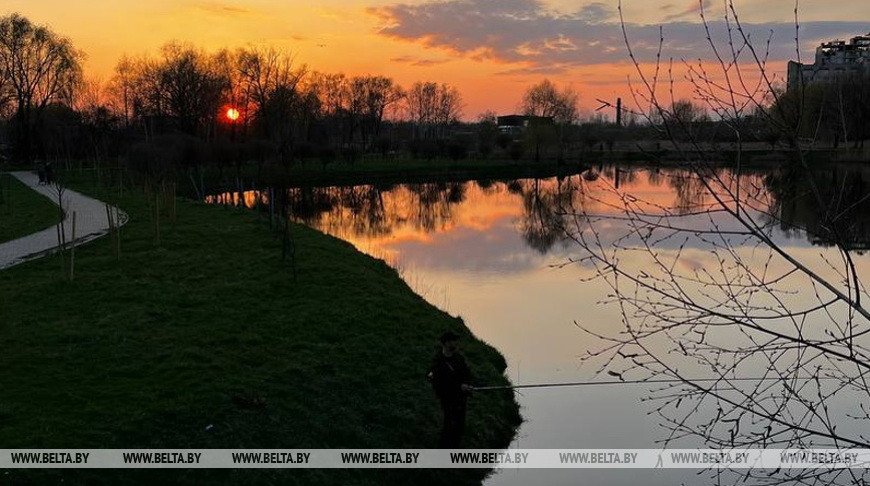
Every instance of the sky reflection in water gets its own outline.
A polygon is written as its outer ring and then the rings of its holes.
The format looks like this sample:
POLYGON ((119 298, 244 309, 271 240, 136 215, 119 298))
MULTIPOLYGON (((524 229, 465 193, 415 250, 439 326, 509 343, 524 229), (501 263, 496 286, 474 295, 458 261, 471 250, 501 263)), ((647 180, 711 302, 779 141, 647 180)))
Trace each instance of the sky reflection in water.
MULTIPOLYGON (((601 333, 618 329, 621 316, 615 307, 600 304, 611 289, 597 281, 581 283, 580 276, 589 275, 576 265, 563 266, 569 259, 582 257, 582 249, 562 236, 562 226, 581 230, 585 223, 562 215, 570 209, 596 215, 619 216, 615 186, 647 202, 649 208, 667 207, 686 214, 713 202, 698 181, 677 170, 600 168, 596 173, 562 179, 472 182, 292 189, 287 194, 297 220, 353 243, 358 249, 388 261, 419 294, 454 315, 460 315, 477 336, 499 349, 507 357, 510 378, 516 383, 576 381, 594 378, 594 368, 580 366, 579 356, 598 343, 574 324, 579 323, 601 333)), ((528 390, 518 396, 526 419, 514 448, 654 448, 665 433, 642 399, 650 393, 650 385, 528 390)), ((773 239, 798 257, 810 259, 829 250, 814 244, 824 240, 815 204, 800 196, 801 186, 782 172, 755 172, 745 177, 740 189, 753 195, 759 208, 773 208, 781 221, 767 219, 773 239)), ((491 485, 554 484, 672 484, 683 482, 698 484, 694 471, 632 471, 628 470, 528 471, 502 471, 487 481, 491 485)), ((870 237, 865 196, 868 192, 862 172, 834 170, 828 177, 855 186, 842 205, 857 214, 847 232, 855 247, 866 247, 870 237)), ((694 240, 684 251, 682 264, 698 268, 716 266, 708 246, 694 240)), ((722 231, 737 228, 725 215, 680 217, 680 224, 696 229, 716 224, 722 231)), ((612 241, 625 234, 625 222, 598 220, 596 226, 605 241, 612 241)), ((663 252, 674 252, 682 241, 668 238, 656 247, 663 252)), ((861 274, 870 272, 870 260, 864 255, 856 258, 861 274)), ((258 195, 249 191, 244 197, 245 206, 255 206, 258 195)))

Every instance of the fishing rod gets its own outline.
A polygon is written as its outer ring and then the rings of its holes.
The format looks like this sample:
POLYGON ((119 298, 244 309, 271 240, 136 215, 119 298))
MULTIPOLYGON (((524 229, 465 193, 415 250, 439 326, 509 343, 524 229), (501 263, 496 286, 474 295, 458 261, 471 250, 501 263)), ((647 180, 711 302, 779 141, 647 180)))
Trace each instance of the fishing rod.
MULTIPOLYGON (((677 379, 657 379, 626 381, 621 380, 549 383, 494 386, 473 387, 473 391, 482 391, 510 389, 545 388, 566 387, 619 385, 642 384, 653 384, 713 382, 750 381, 772 381, 777 380, 788 381, 788 378, 763 377, 759 378, 743 377, 737 378, 712 378, 690 379, 683 380, 677 379)), ((833 377, 802 377, 795 379, 804 380, 813 380, 815 379, 824 380, 837 379, 833 377)))

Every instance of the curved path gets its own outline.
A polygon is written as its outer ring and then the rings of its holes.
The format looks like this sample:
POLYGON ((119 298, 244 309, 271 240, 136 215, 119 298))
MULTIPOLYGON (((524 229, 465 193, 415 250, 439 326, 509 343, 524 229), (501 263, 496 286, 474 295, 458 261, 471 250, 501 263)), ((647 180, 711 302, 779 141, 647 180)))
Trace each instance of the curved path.
MULTIPOLYGON (((62 206, 64 210, 64 230, 68 247, 84 244, 109 232, 109 226, 105 203, 65 188, 62 193, 62 206), (72 213, 76 212, 76 240, 72 242, 72 213)), ((0 270, 53 253, 58 249, 58 223, 44 230, 4 243, 0 244, 0 270)), ((31 172, 22 171, 9 173, 34 190, 51 200, 54 204, 58 204, 57 188, 51 185, 39 185, 37 175, 31 172)), ((125 224, 128 219, 127 214, 119 210, 119 225, 125 224)))

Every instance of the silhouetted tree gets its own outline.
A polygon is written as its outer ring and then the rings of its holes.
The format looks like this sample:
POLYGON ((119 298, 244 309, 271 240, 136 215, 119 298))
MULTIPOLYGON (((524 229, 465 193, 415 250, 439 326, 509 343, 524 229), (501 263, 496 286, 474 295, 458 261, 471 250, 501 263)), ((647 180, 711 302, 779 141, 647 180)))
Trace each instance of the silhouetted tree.
POLYGON ((496 113, 492 111, 488 111, 479 115, 477 127, 477 149, 480 155, 484 157, 489 157, 493 152, 498 141, 499 130, 498 130, 496 113))
POLYGON ((307 72, 307 66, 296 66, 291 54, 270 48, 245 48, 238 52, 238 65, 240 89, 251 104, 250 113, 255 119, 259 128, 266 137, 271 139, 285 152, 292 142, 292 126, 293 116, 300 99, 299 89, 302 81, 307 72))
POLYGON ((0 77, 5 81, 0 81, 0 108, 4 99, 13 104, 13 127, 16 138, 15 148, 19 159, 30 162, 34 156, 34 143, 41 116, 48 105, 59 102, 69 104, 81 78, 81 61, 85 54, 74 48, 69 39, 59 36, 47 27, 34 25, 26 18, 16 13, 0 18, 0 77))
POLYGON ((191 47, 175 43, 170 43, 162 48, 163 58, 157 73, 167 112, 178 120, 179 127, 183 132, 193 135, 201 133, 204 128, 218 116, 222 102, 229 89, 229 79, 218 68, 218 64, 208 55, 191 47))
POLYGON ((555 125, 541 120, 533 120, 526 132, 530 145, 534 147, 536 160, 539 160, 541 148, 554 141, 558 144, 560 160, 563 156, 566 132, 567 127, 577 119, 578 113, 578 94, 572 88, 568 87, 559 90, 550 80, 546 79, 532 86, 524 93, 521 108, 524 115, 541 118, 552 118, 555 125))
POLYGON ((408 90, 406 100, 406 108, 411 121, 415 123, 417 137, 424 138, 429 138, 441 136, 444 128, 451 123, 455 122, 461 116, 463 104, 461 95, 456 88, 446 84, 439 85, 433 82, 417 82, 408 90))
POLYGON ((382 123, 387 110, 403 99, 405 95, 402 89, 388 77, 367 75, 353 78, 350 83, 350 100, 353 107, 361 112, 360 121, 363 143, 367 146, 380 135, 382 123))

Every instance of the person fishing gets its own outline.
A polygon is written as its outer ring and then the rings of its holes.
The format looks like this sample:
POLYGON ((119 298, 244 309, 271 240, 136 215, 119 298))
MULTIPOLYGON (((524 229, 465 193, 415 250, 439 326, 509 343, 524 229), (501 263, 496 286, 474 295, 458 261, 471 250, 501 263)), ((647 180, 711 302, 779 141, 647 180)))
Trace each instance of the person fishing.
POLYGON ((459 352, 459 342, 460 336, 450 330, 440 336, 440 348, 435 355, 427 377, 431 382, 436 395, 440 402, 443 413, 443 426, 439 442, 439 448, 459 448, 465 425, 467 402, 468 397, 474 389, 471 384, 471 374, 464 358, 459 352))

